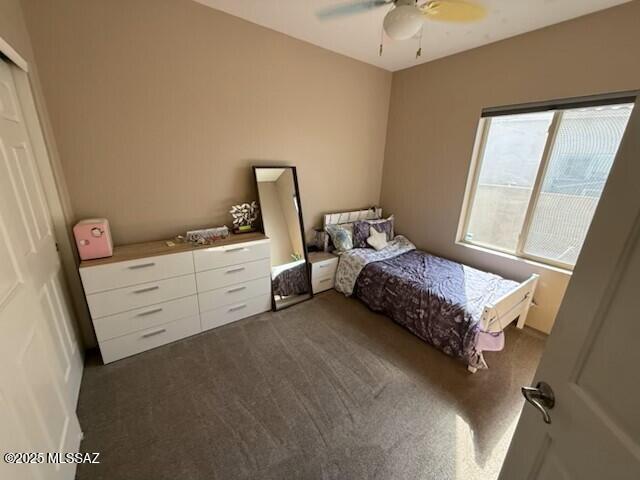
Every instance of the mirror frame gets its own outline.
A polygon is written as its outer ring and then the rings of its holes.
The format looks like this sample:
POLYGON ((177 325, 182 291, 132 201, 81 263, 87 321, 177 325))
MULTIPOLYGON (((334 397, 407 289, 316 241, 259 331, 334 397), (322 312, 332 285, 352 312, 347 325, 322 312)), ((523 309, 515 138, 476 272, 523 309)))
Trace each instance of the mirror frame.
POLYGON ((309 297, 299 302, 286 305, 278 309, 276 307, 275 297, 273 293, 273 284, 271 284, 272 311, 279 311, 298 304, 313 298, 312 280, 311 276, 312 270, 311 265, 309 261, 302 210, 302 205, 297 174, 297 169, 295 166, 283 165, 278 166, 270 165, 264 166, 255 164, 252 168, 259 206, 260 206, 259 225, 260 231, 266 235, 263 221, 262 208, 262 204, 260 200, 260 195, 257 176, 257 169, 291 169, 296 197, 298 206, 298 217, 304 254, 305 264, 307 272, 307 280, 309 292, 309 297))

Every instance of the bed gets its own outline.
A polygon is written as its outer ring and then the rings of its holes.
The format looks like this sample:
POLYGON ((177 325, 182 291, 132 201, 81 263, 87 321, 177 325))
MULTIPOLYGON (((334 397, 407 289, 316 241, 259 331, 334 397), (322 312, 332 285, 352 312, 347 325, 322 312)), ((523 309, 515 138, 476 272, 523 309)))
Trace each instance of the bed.
MULTIPOLYGON (((464 362, 472 373, 488 367, 482 353, 486 350, 499 350, 504 341, 504 329, 514 321, 519 329, 524 327, 538 279, 536 274, 520 283, 418 250, 405 236, 398 235, 380 251, 369 248, 354 248, 341 254, 336 274, 335 288, 342 293, 359 299, 374 311, 382 313, 423 340, 447 354, 464 362)), ((325 222, 347 223, 359 219, 380 218, 382 213, 379 209, 372 215, 371 210, 325 215, 325 222)))

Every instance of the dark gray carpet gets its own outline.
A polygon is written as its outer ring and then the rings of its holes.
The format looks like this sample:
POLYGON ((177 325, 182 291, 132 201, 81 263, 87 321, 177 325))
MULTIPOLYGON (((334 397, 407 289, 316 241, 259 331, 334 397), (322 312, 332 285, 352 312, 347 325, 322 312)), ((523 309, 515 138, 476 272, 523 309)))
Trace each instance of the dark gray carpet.
POLYGON ((363 304, 332 291, 281 312, 263 314, 106 366, 90 359, 86 367, 79 402, 79 417, 85 435, 81 448, 87 452, 101 452, 101 465, 79 465, 77 478, 94 480, 287 479, 496 479, 523 403, 518 387, 531 382, 545 339, 531 331, 508 328, 506 351, 485 355, 491 369, 470 375, 462 364, 433 349, 385 317, 372 313, 363 304))

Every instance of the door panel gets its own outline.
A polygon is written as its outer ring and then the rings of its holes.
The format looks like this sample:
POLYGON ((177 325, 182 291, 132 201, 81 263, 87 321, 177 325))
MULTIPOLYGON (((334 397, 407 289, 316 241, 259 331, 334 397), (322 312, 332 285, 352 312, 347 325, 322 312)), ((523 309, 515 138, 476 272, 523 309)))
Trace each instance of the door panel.
POLYGON ((70 357, 66 348, 64 348, 64 340, 59 318, 55 312, 55 308, 49 286, 45 285, 40 293, 40 303, 43 310, 48 321, 46 323, 50 328, 52 337, 54 335, 59 344, 63 346, 63 348, 57 348, 55 352, 59 366, 66 380, 70 374, 71 368, 71 362, 70 357))
POLYGON ((16 172, 19 177, 21 185, 25 192, 25 199, 30 215, 30 223, 34 231, 36 241, 40 241, 51 234, 49 218, 50 215, 43 198, 40 179, 35 169, 34 161, 26 143, 23 143, 13 148, 14 163, 16 172))
POLYGON ((6 230, 3 224, 4 222, 0 216, 0 309, 12 293, 18 286, 20 282, 16 266, 12 258, 13 254, 9 251, 8 240, 6 237, 6 230))
POLYGON ((77 401, 80 386, 82 369, 82 357, 71 321, 72 316, 69 307, 69 301, 66 297, 63 287, 64 283, 63 274, 59 266, 51 276, 48 283, 43 287, 43 291, 51 302, 53 320, 58 338, 58 348, 66 359, 65 368, 64 380, 68 387, 69 397, 74 405, 77 401))
MULTIPOLYGON (((14 77, 8 64, 0 59, 0 400, 3 419, 0 436, 1 452, 73 452, 78 450, 81 433, 75 410, 82 369, 82 358, 72 325, 72 319, 64 292, 64 282, 52 232, 51 220, 38 169, 33 157, 29 137, 15 91, 14 77), (4 422, 7 411, 12 421, 4 422)), ((3 478, 72 479, 75 471, 75 465, 10 465, 0 461, 3 478)))
POLYGON ((0 199, 6 207, 2 212, 7 226, 6 231, 8 235, 14 242, 14 251, 17 256, 22 257, 26 257, 35 247, 30 234, 26 227, 26 217, 22 205, 18 200, 18 190, 14 179, 11 170, 10 160, 7 151, 4 140, 0 134, 0 199))
MULTIPOLYGON (((25 435, 24 430, 21 425, 17 422, 18 414, 7 400, 6 396, 4 392, 9 386, 7 381, 1 376, 2 372, 0 370, 0 424, 3 428, 0 431, 0 445, 14 445, 17 452, 30 451, 31 447, 25 435)), ((4 479, 29 480, 36 480, 45 478, 41 467, 36 466, 34 469, 26 469, 0 461, 0 478, 4 479)))
POLYGON ((629 322, 629 310, 640 313, 640 296, 638 292, 640 277, 632 272, 640 272, 640 256, 637 246, 608 310, 602 315, 608 321, 596 326, 599 330, 581 368, 576 383, 582 390, 582 394, 588 397, 602 412, 606 412, 607 420, 629 436, 640 431, 640 414, 638 414, 638 399, 629 394, 627 382, 620 379, 637 379, 637 370, 640 363, 640 348, 632 348, 628 351, 619 351, 628 338, 640 339, 640 324, 638 316, 629 322))
POLYGON ((0 114, 5 120, 9 120, 17 123, 19 121, 16 98, 13 87, 11 76, 7 75, 8 69, 2 66, 2 76, 0 79, 0 114))

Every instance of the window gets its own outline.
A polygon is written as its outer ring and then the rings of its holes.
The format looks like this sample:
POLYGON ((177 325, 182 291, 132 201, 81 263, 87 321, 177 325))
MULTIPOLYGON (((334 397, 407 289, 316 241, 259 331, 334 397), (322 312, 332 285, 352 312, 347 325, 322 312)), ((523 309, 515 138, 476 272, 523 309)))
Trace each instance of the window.
POLYGON ((461 241, 571 269, 576 262, 614 160, 634 103, 620 103, 605 105, 510 114, 501 113, 481 119, 477 158, 472 172, 473 180, 468 192, 461 241))

